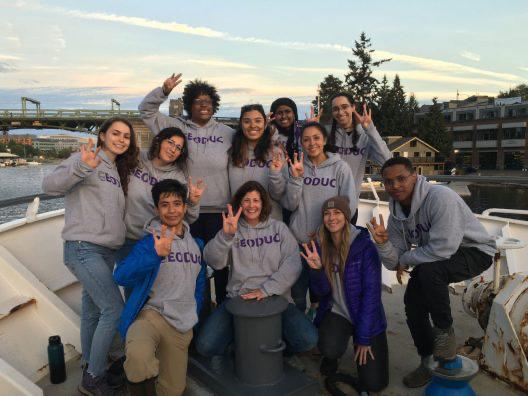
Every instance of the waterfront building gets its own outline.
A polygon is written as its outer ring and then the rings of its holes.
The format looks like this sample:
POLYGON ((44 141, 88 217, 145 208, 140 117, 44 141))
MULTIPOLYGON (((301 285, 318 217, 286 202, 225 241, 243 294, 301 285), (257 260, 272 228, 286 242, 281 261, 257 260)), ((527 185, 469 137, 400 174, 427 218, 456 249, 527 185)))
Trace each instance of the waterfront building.
POLYGON ((0 152, 0 166, 6 166, 21 165, 26 163, 26 160, 25 160, 21 158, 17 155, 7 152, 0 152))
MULTIPOLYGON (((528 143, 526 136, 528 117, 528 102, 519 97, 509 98, 497 98, 476 95, 463 100, 453 100, 443 103, 443 113, 448 133, 452 134, 453 140, 453 147, 452 158, 458 166, 495 170, 518 170, 528 167, 528 143)), ((423 105, 415 115, 415 123, 426 115, 431 105, 423 105)))
POLYGON ((10 142, 14 142, 18 144, 29 145, 31 146, 34 138, 35 138, 35 135, 28 134, 24 135, 11 135, 6 133, 5 135, 1 135, 0 138, 0 144, 6 144, 6 145, 10 142))

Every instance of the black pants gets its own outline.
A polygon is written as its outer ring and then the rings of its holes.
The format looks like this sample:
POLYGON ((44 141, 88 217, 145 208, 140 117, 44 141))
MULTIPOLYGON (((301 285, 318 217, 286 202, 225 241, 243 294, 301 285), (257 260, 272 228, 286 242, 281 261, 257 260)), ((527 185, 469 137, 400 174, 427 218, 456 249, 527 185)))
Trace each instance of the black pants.
MULTIPOLYGON (((388 386, 389 378, 388 355, 388 347, 386 333, 382 332, 371 340, 371 346, 372 352, 375 358, 373 361, 369 355, 366 364, 357 366, 360 384, 362 388, 371 392, 379 392, 388 386)), ((338 359, 342 357, 346 351, 350 337, 353 335, 354 329, 353 325, 344 317, 329 311, 324 317, 319 327, 319 336, 318 347, 323 356, 328 359, 338 359)))
MULTIPOLYGON (((192 236, 200 238, 206 243, 213 239, 219 230, 223 228, 223 223, 221 213, 201 213, 199 217, 190 227, 192 236)), ((216 299, 217 305, 220 305, 226 296, 226 288, 228 280, 228 268, 214 271, 214 279, 216 299)))
POLYGON ((467 248, 461 247, 450 259, 446 260, 420 264, 413 269, 405 292, 404 301, 408 325, 415 345, 420 355, 425 356, 432 354, 433 346, 432 320, 434 326, 441 329, 445 329, 451 326, 453 322, 451 313, 448 284, 458 282, 475 277, 491 266, 492 257, 475 248, 467 248))

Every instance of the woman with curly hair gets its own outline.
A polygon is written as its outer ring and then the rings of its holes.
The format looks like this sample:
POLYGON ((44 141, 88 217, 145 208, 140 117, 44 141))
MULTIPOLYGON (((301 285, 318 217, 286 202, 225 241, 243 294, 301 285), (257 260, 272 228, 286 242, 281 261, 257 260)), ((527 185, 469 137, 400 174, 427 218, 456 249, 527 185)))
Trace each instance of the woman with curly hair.
MULTIPOLYGON (((183 101, 186 117, 173 118, 163 114, 159 110, 160 105, 167 100, 170 93, 181 81, 181 73, 170 77, 164 81, 163 85, 150 92, 143 100, 139 106, 142 119, 155 135, 163 129, 169 127, 176 127, 181 129, 186 136, 188 142, 190 159, 189 168, 190 174, 194 180, 202 179, 207 187, 201 199, 201 207, 199 219, 191 225, 191 233, 206 242, 213 238, 222 227, 222 221, 221 212, 225 209, 230 197, 228 174, 228 159, 234 133, 233 129, 214 120, 213 115, 219 109, 220 97, 215 87, 201 80, 195 80, 187 83, 183 92, 183 101)), ((215 285, 217 304, 225 297, 225 287, 227 283, 227 271, 215 272, 215 285)))
POLYGON ((279 220, 282 218, 280 206, 276 201, 280 200, 283 191, 277 191, 273 187, 278 183, 269 183, 270 178, 281 178, 280 171, 285 164, 285 157, 281 150, 274 147, 270 128, 266 121, 266 115, 261 104, 250 104, 242 107, 238 127, 233 140, 228 170, 230 187, 232 193, 236 192, 243 184, 250 180, 257 181, 267 190, 274 201, 272 201, 272 217, 279 220))
POLYGON ((53 195, 65 194, 65 225, 62 232, 64 243, 64 264, 77 278, 83 286, 82 299, 81 332, 82 357, 85 367, 79 389, 83 394, 113 394, 106 381, 107 356, 115 334, 123 306, 123 301, 119 290, 113 279, 113 272, 116 250, 124 244, 126 230, 124 221, 125 213, 125 200, 129 187, 130 175, 137 166, 138 151, 133 127, 127 119, 115 117, 108 120, 101 126, 98 135, 97 148, 94 152, 91 138, 86 146, 81 146, 81 153, 76 153, 56 167, 53 172, 44 178, 42 188, 45 193, 53 195))

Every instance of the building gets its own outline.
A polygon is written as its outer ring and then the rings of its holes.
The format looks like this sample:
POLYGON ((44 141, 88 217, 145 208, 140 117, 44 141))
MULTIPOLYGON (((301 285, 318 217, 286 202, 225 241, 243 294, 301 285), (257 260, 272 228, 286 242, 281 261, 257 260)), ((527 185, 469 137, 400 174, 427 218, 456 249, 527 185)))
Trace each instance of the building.
POLYGON ((27 160, 21 159, 18 155, 12 154, 8 152, 0 152, 0 166, 11 166, 25 164, 27 160))
MULTIPOLYGON (((485 96, 472 96, 464 100, 454 100, 443 103, 443 112, 448 132, 452 134, 453 140, 453 153, 452 157, 458 166, 497 170, 516 170, 526 168, 528 164, 528 142, 526 138, 526 133, 528 118, 528 101, 523 101, 521 97, 507 98, 496 98, 485 96)), ((430 106, 423 106, 415 116, 415 122, 425 116, 430 106)))
POLYGON ((19 144, 28 145, 32 146, 32 142, 35 137, 36 136, 28 134, 24 135, 12 135, 6 134, 0 136, 0 143, 3 144, 7 144, 10 142, 14 142, 19 144))

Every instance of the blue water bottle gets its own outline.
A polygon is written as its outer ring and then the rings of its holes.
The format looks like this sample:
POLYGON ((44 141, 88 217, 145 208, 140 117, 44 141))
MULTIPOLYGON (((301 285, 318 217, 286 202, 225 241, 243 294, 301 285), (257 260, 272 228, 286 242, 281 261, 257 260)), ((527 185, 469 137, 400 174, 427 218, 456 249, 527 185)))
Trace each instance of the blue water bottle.
POLYGON ((49 344, 47 349, 49 366, 50 382, 53 384, 58 384, 64 382, 66 378, 66 372, 64 354, 64 348, 60 336, 57 335, 49 337, 49 344))

